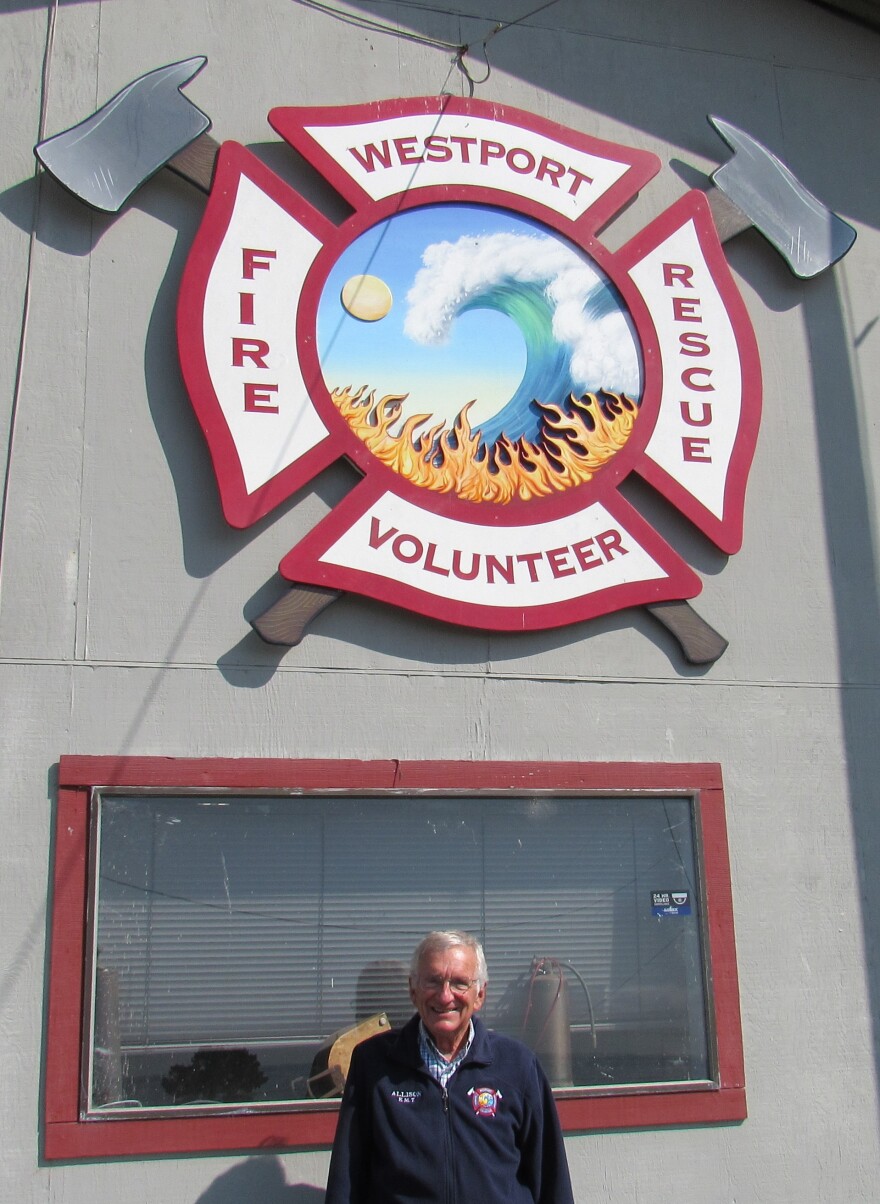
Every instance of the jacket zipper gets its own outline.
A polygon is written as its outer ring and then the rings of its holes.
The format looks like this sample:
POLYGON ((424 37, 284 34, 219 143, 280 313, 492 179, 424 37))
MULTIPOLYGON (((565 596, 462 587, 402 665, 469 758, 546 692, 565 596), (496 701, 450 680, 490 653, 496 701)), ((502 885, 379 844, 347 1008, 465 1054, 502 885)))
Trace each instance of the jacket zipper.
POLYGON ((449 1152, 449 1157, 447 1161, 447 1189, 446 1196, 448 1204, 455 1204, 456 1198, 456 1183, 455 1150, 451 1116, 449 1106, 448 1086, 442 1086, 442 1101, 447 1133, 447 1145, 449 1152))

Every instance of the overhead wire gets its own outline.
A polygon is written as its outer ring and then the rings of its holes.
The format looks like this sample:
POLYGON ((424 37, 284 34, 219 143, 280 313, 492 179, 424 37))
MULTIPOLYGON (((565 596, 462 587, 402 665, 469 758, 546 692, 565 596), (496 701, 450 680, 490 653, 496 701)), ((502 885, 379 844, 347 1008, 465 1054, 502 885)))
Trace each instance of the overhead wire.
MULTIPOLYGON (((487 44, 500 33, 520 24, 556 4, 560 0, 548 0, 511 20, 498 22, 482 41, 470 43, 457 43, 408 30, 364 15, 341 9, 325 0, 294 0, 299 4, 356 27, 434 48, 454 51, 453 66, 458 68, 467 80, 471 96, 475 86, 483 84, 489 79, 492 69, 488 56, 487 44), (481 49, 486 68, 485 74, 480 78, 473 77, 464 59, 475 48, 481 49)), ((416 3, 411 0, 401 0, 400 6, 428 12, 475 19, 473 15, 462 10, 438 7, 416 3)))
POLYGON ((394 36, 400 39, 436 48, 458 51, 462 48, 459 44, 401 29, 398 27, 360 14, 348 12, 322 0, 294 0, 301 6, 315 10, 347 24, 370 31, 394 36))

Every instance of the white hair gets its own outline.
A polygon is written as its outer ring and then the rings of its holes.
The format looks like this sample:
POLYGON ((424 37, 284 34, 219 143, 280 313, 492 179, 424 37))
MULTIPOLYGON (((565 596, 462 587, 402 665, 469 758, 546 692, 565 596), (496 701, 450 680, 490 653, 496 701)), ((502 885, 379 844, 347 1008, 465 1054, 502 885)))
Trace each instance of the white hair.
POLYGON ((477 969, 477 988, 483 988, 488 983, 488 969, 483 949, 479 941, 470 933, 460 930, 440 930, 430 932, 420 941, 412 956, 410 967, 410 983, 414 986, 418 978, 421 961, 429 953, 438 952, 452 948, 461 947, 472 950, 475 956, 477 969))

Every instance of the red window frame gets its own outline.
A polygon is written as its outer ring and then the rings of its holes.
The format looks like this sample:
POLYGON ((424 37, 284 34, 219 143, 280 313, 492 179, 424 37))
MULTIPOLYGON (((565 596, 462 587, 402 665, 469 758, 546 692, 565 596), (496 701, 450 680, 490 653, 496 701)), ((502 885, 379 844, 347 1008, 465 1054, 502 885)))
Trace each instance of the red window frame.
POLYGON ((80 1110, 83 1046, 91 794, 94 787, 179 790, 198 788, 248 792, 259 789, 300 794, 331 789, 335 791, 520 790, 688 794, 696 799, 704 887, 718 1080, 710 1089, 646 1092, 639 1089, 607 1096, 562 1097, 556 1100, 563 1129, 569 1132, 741 1121, 747 1116, 733 918, 722 777, 718 764, 292 760, 63 756, 60 761, 55 836, 45 1073, 43 1151, 46 1160, 317 1147, 331 1145, 336 1125, 336 1107, 217 1116, 189 1116, 140 1119, 83 1117, 80 1110))

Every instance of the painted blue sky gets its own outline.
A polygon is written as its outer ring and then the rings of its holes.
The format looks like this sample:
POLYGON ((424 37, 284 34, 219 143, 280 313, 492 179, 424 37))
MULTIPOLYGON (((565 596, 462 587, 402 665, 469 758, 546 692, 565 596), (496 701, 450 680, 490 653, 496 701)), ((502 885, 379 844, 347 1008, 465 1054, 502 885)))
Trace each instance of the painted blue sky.
POLYGON ((541 224, 501 209, 478 205, 440 204, 403 212, 369 229, 344 251, 327 278, 318 309, 318 351, 327 388, 366 385, 377 393, 409 393, 403 414, 426 413, 451 423, 464 405, 475 399, 471 423, 485 422, 517 438, 528 421, 518 397, 537 387, 556 394, 539 400, 561 402, 572 387, 639 389, 638 353, 618 297, 586 254, 541 224), (364 322, 348 314, 341 303, 341 291, 348 278, 364 273, 381 278, 391 290, 393 301, 389 314, 377 322, 364 322), (527 294, 547 309, 540 340, 516 301, 527 294), (589 383, 589 375, 618 378, 589 383), (548 356, 558 368, 551 372, 548 356))

